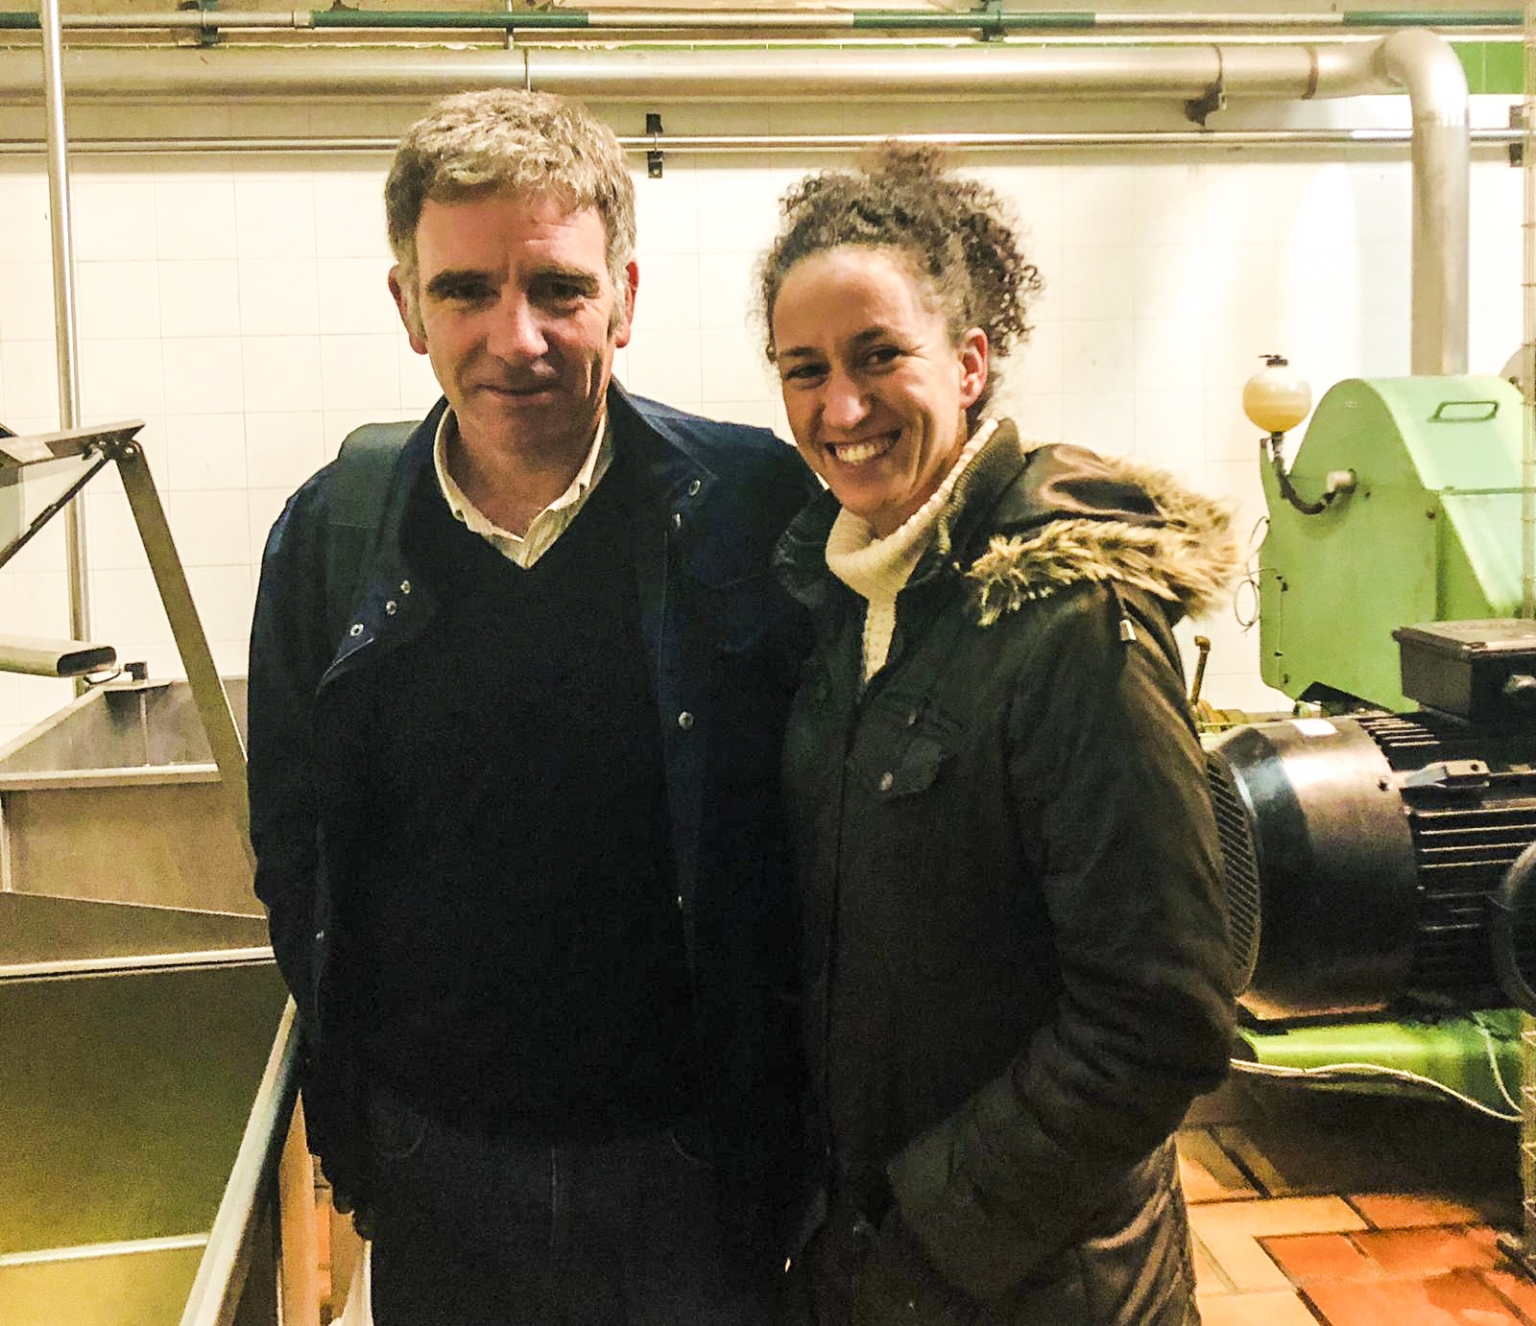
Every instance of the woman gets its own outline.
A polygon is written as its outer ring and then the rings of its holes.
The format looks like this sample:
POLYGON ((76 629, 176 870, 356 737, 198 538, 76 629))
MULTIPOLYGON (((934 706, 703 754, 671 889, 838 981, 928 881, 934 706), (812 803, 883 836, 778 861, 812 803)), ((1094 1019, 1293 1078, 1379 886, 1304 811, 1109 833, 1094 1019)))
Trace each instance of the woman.
POLYGON ((781 232, 762 264, 762 308, 797 448, 830 489, 791 525, 777 551, 779 573, 816 619, 818 643, 792 714, 785 764, 802 902, 810 1059, 828 1165, 829 1210, 799 1261, 819 1323, 993 1322, 1050 1326, 1182 1326, 1196 1321, 1188 1230, 1171 1137, 1191 1100, 1223 1078, 1231 1031, 1230 973, 1214 825, 1171 626, 1181 614, 1209 607, 1237 566, 1225 512, 1158 475, 1072 447, 1023 445, 1012 422, 986 417, 995 361, 1027 333, 1026 306, 1040 285, 990 189, 949 175, 934 152, 888 147, 861 171, 810 177, 785 196, 781 232))

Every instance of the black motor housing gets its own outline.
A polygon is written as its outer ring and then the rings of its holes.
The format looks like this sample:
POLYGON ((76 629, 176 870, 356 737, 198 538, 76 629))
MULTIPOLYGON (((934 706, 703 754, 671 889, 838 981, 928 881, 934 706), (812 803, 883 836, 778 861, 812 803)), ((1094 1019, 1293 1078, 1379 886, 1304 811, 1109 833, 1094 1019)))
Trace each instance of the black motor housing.
MULTIPOLYGON (((1297 719, 1239 728, 1225 735, 1210 752, 1208 769, 1221 837, 1235 952, 1249 983, 1242 1003, 1261 1019, 1379 1010, 1406 1000, 1438 1007, 1478 1008, 1510 1003, 1500 985, 1490 942, 1489 905, 1519 854, 1536 840, 1536 726, 1526 715, 1477 723, 1451 714, 1425 712, 1297 719)), ((1536 923, 1514 925, 1514 958, 1521 972, 1536 972, 1536 923)))

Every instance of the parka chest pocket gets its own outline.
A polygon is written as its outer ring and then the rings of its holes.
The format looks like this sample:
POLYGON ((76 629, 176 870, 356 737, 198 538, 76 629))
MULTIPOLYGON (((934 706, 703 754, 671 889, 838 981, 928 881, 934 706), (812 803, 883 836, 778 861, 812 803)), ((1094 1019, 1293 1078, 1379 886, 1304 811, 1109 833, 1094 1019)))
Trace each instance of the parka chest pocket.
POLYGON ((848 758, 849 770, 877 802, 887 802, 924 793, 938 781, 955 751, 961 730, 960 725, 925 703, 921 697, 890 695, 881 697, 861 721, 848 758))

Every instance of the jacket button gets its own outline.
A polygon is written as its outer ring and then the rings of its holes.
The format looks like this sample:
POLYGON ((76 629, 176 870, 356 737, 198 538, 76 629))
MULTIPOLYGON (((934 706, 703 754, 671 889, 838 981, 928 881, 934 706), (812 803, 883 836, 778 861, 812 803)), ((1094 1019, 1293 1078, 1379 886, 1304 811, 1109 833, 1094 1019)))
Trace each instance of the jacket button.
POLYGON ((673 529, 680 529, 682 522, 682 516, 680 512, 674 512, 672 518, 673 529))
POLYGON ((892 772, 886 771, 881 776, 878 782, 879 790, 883 792, 889 792, 894 785, 894 776, 892 772))
POLYGON ((701 488, 701 481, 696 478, 689 482, 687 490, 689 497, 696 496, 699 492, 701 488))
POLYGON ((906 714, 905 725, 909 728, 915 726, 919 717, 919 712, 916 708, 906 714))
POLYGON ((323 942, 326 936, 326 932, 323 928, 316 931, 314 938, 316 942, 323 942))
POLYGON ((677 724, 680 729, 686 731, 690 730, 694 725, 694 715, 689 711, 686 710, 679 713, 677 719, 677 724))
POLYGON ((387 615, 393 615, 397 612, 398 606, 396 600, 388 600, 385 605, 385 611, 387 615))
POLYGON ((399 587, 399 592, 403 595, 409 595, 412 591, 411 581, 407 580, 403 580, 399 587))
POLYGON ((354 638, 359 636, 364 632, 364 627, 361 622, 353 623, 349 630, 349 635, 354 638))

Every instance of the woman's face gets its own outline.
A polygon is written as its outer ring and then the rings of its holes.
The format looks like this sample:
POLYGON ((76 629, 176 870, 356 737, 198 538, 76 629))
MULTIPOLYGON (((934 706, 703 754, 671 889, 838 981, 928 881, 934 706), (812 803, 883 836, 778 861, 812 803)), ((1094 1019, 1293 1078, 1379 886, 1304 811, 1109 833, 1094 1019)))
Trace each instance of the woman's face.
POLYGON ((845 245, 801 259, 783 279, 772 313, 772 336, 789 423, 801 454, 845 507, 867 521, 879 537, 891 533, 923 505, 950 469, 968 437, 964 412, 979 398, 988 377, 986 333, 973 327, 954 344, 943 318, 905 260, 894 250, 845 245))

